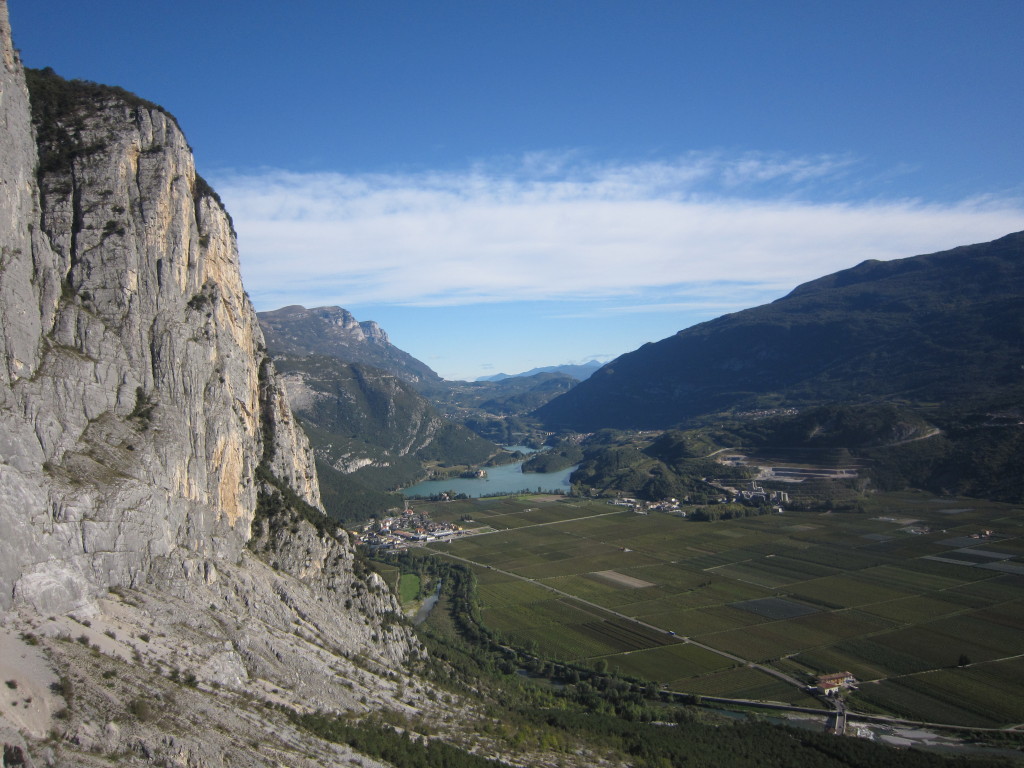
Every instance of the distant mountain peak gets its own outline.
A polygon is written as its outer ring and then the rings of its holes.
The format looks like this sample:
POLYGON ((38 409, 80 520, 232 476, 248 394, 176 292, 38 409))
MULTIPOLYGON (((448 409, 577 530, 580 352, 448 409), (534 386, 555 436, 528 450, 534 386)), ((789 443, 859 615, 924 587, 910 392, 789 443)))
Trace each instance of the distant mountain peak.
POLYGON ((335 306, 309 308, 299 305, 290 305, 277 310, 257 313, 270 353, 275 356, 286 355, 296 356, 323 355, 347 363, 360 363, 385 370, 412 384, 434 383, 440 381, 440 376, 425 364, 393 345, 385 331, 374 321, 359 321, 346 309, 335 306))
POLYGON ((475 381, 499 381, 510 378, 530 377, 541 373, 559 373, 567 375, 581 381, 586 379, 593 373, 602 367, 603 363, 595 360, 580 364, 567 364, 534 368, 525 372, 514 374, 499 373, 487 376, 478 377, 475 381))
POLYGON ((390 344, 389 338, 384 330, 374 321, 358 321, 350 311, 337 306, 326 306, 309 308, 299 305, 291 305, 278 310, 260 313, 260 318, 272 323, 311 321, 321 320, 329 330, 346 336, 358 341, 366 340, 382 344, 390 344))

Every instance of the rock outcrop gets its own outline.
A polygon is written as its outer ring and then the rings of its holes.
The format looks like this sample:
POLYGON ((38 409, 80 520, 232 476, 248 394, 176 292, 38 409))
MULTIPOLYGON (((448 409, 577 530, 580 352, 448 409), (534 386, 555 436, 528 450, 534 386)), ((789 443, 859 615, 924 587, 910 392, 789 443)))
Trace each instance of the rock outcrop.
POLYGON ((232 223, 213 192, 197 174, 189 148, 172 115, 118 90, 65 82, 51 73, 34 73, 33 103, 41 149, 37 163, 25 82, 5 29, 3 81, 3 189, 0 353, 4 356, 0 374, 0 488, 5 502, 0 509, 0 608, 22 600, 41 610, 63 611, 108 586, 137 586, 156 558, 204 557, 235 562, 249 537, 259 487, 254 474, 264 455, 272 456, 273 471, 311 504, 319 505, 315 471, 304 435, 297 429, 268 359, 256 316, 242 288, 232 223))

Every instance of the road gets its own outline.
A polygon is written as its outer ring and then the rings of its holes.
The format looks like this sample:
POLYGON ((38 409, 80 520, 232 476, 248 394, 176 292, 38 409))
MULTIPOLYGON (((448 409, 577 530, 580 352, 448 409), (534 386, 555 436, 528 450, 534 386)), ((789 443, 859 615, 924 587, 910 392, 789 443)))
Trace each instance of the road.
MULTIPOLYGON (((464 531, 464 535, 474 536, 489 535, 514 531, 519 531, 531 528, 556 525, 602 517, 607 516, 624 514, 626 510, 621 509, 617 509, 609 512, 582 516, 574 518, 568 518, 520 526, 513 528, 486 530, 488 531, 476 529, 464 531)), ((448 543, 454 539, 441 539, 437 542, 423 542, 422 545, 428 545, 432 543, 448 543)))

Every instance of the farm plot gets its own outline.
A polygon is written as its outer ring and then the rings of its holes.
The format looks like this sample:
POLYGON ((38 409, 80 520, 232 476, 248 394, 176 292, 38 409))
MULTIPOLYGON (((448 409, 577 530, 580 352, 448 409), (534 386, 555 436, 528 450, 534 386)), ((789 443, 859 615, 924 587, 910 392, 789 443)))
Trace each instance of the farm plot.
POLYGON ((690 569, 709 571, 719 567, 730 566, 739 561, 750 560, 760 556, 752 551, 731 549, 720 552, 686 552, 677 556, 676 562, 690 569))
POLYGON ((738 609, 759 615, 772 620, 790 619, 820 611, 821 608, 777 597, 769 597, 739 602, 730 606, 738 609))
POLYGON ((630 604, 629 613, 636 615, 674 610, 683 611, 699 608, 719 606, 739 600, 764 596, 767 592, 751 585, 738 585, 724 580, 711 581, 698 587, 673 594, 661 594, 668 589, 659 592, 661 599, 654 601, 640 601, 630 604))
POLYGON ((792 576, 792 581, 803 581, 847 572, 834 564, 826 564, 814 562, 802 556, 807 553, 801 551, 787 550, 784 554, 768 554, 763 562, 763 567, 792 576))
POLYGON ((582 622, 545 625, 542 633, 533 632, 527 627, 509 630, 508 636, 519 641, 536 642, 540 651, 551 658, 562 660, 575 661, 607 657, 624 652, 652 648, 682 642, 678 638, 640 626, 634 623, 616 618, 600 619, 592 615, 582 622))
MULTIPOLYGON (((877 676, 860 678, 863 679, 873 679, 925 671, 933 666, 929 663, 924 661, 912 650, 902 650, 887 643, 879 637, 860 637, 848 639, 835 644, 832 650, 851 658, 858 660, 858 664, 866 665, 881 671, 877 676)), ((822 649, 815 649, 814 654, 821 655, 822 649)), ((926 640, 926 636, 922 634, 920 641, 926 640)))
POLYGON ((593 547, 590 552, 551 562, 521 565, 515 568, 517 572, 528 578, 542 579, 560 576, 588 574, 600 571, 619 571, 628 570, 637 566, 658 562, 654 559, 637 552, 625 552, 615 548, 604 547, 602 552, 593 547))
POLYGON ((608 514, 607 510, 596 511, 564 505, 551 504, 538 507, 528 507, 518 514, 509 516, 525 524, 538 525, 561 524, 594 514, 608 514))
POLYGON ((610 668, 617 667, 624 674, 662 683, 671 684, 683 681, 688 678, 727 668, 735 664, 733 660, 686 642, 673 645, 615 655, 606 658, 610 668))
POLYGON ((1024 576, 1024 563, 1003 561, 996 561, 977 565, 978 568, 1000 572, 1024 576))
POLYGON ((946 578, 963 583, 967 583, 991 578, 992 574, 974 570, 970 567, 959 564, 943 563, 935 557, 921 557, 904 560, 898 566, 907 571, 913 571, 946 578))
POLYGON ((884 668, 867 663, 860 655, 845 653, 834 646, 810 649, 791 657, 791 661, 799 664, 817 674, 832 672, 839 670, 848 671, 861 681, 877 680, 886 676, 886 672, 884 668))
MULTIPOLYGON (((976 551, 995 550, 1010 554, 1019 559, 1024 558, 1024 538, 1015 538, 1002 540, 997 543, 985 543, 978 547, 976 551)), ((1020 522, 1015 519, 1015 523, 1020 522)))
POLYGON ((551 599, 551 593, 542 587, 519 580, 510 579, 505 581, 496 583, 478 583, 478 594, 484 606, 490 608, 498 608, 529 603, 540 603, 551 599))
POLYGON ((582 624, 595 619, 594 611, 588 611, 577 606, 557 599, 551 599, 543 602, 508 604, 501 607, 486 607, 482 610, 485 625, 502 633, 518 631, 527 628, 548 627, 554 625, 563 625, 582 624))
POLYGON ((858 578, 871 583, 883 585, 913 593, 927 593, 948 589, 974 579, 970 578, 970 574, 962 574, 968 578, 962 578, 925 572, 900 566, 884 565, 859 572, 858 578))
POLYGON ((786 683, 759 670, 747 667, 736 667, 700 676, 681 679, 670 684, 671 689, 703 695, 789 703, 801 706, 821 707, 820 702, 786 683))
POLYGON ((903 624, 916 624, 965 610, 963 605, 927 596, 896 599, 892 601, 866 606, 860 609, 864 612, 903 624))
MULTIPOLYGON (((485 622, 515 642, 534 643, 551 658, 574 660, 604 658, 628 673, 663 681, 672 676, 674 689, 714 695, 791 700, 801 692, 755 670, 726 668, 721 657, 680 642, 685 636, 751 661, 774 660, 796 675, 847 669, 863 681, 888 679, 885 686, 866 684, 882 707, 879 690, 902 712, 919 695, 926 709, 969 712, 974 723, 1017 711, 1009 703, 995 704, 989 711, 969 699, 984 703, 984 668, 1007 663, 1001 659, 1024 653, 1024 576, 923 559, 946 551, 960 533, 912 535, 898 530, 899 525, 862 516, 800 513, 703 524, 671 516, 618 514, 570 520, 559 503, 541 507, 522 500, 533 526, 454 541, 437 548, 537 581, 517 581, 488 568, 478 569, 485 622), (949 679, 978 680, 960 703, 944 693, 945 673, 962 673, 949 679), (602 614, 597 605, 634 617, 658 630, 602 614), (896 537, 887 543, 865 540, 861 535, 886 533, 896 537), (545 508, 560 510, 555 525, 543 525, 545 508), (552 587, 594 605, 555 596, 541 585, 552 587), (951 669, 964 654, 974 663, 966 669, 951 669)), ((953 519, 922 499, 877 515, 910 518, 948 529, 953 519)), ((989 547, 998 557, 975 556, 981 562, 1007 560, 1017 539, 1006 538, 989 547)), ((966 533, 991 523, 979 511, 956 514, 966 533)), ((1017 523, 1008 517, 1006 530, 1017 523)))
POLYGON ((959 614, 954 616, 928 623, 879 635, 874 638, 875 642, 917 657, 930 669, 954 666, 962 654, 975 661, 986 661, 1024 653, 1024 638, 1018 630, 985 620, 971 614, 959 614))
POLYGON ((780 621, 759 624, 754 632, 747 628, 705 635, 695 636, 700 641, 714 648, 734 654, 751 661, 766 662, 808 648, 830 644, 835 638, 828 632, 797 625, 796 621, 780 621))
POLYGON ((816 613, 796 618, 788 623, 793 626, 802 628, 809 632, 824 633, 834 642, 848 638, 875 634, 893 627, 893 622, 870 615, 859 610, 848 610, 816 613))
POLYGON ((995 623, 1010 628, 1019 632, 1024 632, 1024 600, 1016 600, 976 611, 974 616, 982 620, 995 623))
POLYGON ((658 563, 635 568, 628 571, 630 575, 653 582, 675 592, 698 588, 702 585, 711 581, 711 577, 704 573, 675 563, 658 563))
POLYGON ((725 566, 714 571, 721 575, 728 575, 743 581, 747 581, 766 587, 779 587, 806 581, 827 575, 837 573, 836 569, 827 569, 781 557, 769 555, 757 559, 725 566))
POLYGON ((987 579, 962 585, 943 592, 942 597, 952 601, 961 601, 968 606, 976 607, 1011 601, 1020 598, 1024 591, 1024 578, 1013 575, 1005 575, 987 579))
MULTIPOLYGON (((703 605, 723 605, 750 599, 774 595, 772 591, 753 584, 716 577, 705 587, 702 587, 699 591, 704 599, 703 605)), ((685 599, 698 591, 679 596, 685 599)))
POLYGON ((752 561, 732 563, 712 569, 712 572, 721 577, 733 579, 769 589, 781 587, 791 583, 795 580, 791 576, 779 575, 761 567, 761 563, 752 561))
POLYGON ((575 520, 565 523, 565 530, 570 530, 573 534, 582 538, 600 541, 613 541, 620 544, 622 539, 630 539, 637 535, 641 535, 643 531, 636 527, 642 523, 647 524, 647 520, 627 512, 609 512, 610 507, 606 507, 598 515, 575 520))
POLYGON ((591 577, 619 587, 636 589, 656 586, 653 582, 650 582, 615 571, 598 571, 590 574, 591 577))
POLYGON ((882 585, 861 580, 856 576, 837 575, 804 582, 797 585, 791 590, 792 595, 798 599, 802 598, 814 602, 835 607, 848 608, 889 601, 904 597, 910 597, 910 593, 882 585))
POLYGON ((551 659, 575 662, 580 662, 593 658, 615 653, 617 649, 603 642, 598 635, 583 630, 579 625, 558 625, 545 628, 541 633, 526 627, 508 631, 506 635, 510 642, 525 647, 529 647, 535 644, 538 652, 551 659))
POLYGON ((617 647, 617 652, 637 650, 680 643, 681 639, 661 631, 652 629, 618 617, 600 621, 591 621, 581 626, 585 629, 609 644, 617 647))
POLYGON ((644 597, 636 595, 635 590, 624 590, 602 582, 589 578, 585 575, 572 575, 543 579, 544 584, 597 604, 618 610, 625 606, 644 597))
POLYGON ((496 584, 517 581, 516 577, 488 568, 477 568, 475 571, 478 580, 478 584, 496 584))
POLYGON ((852 705, 855 709, 861 701, 905 717, 925 720, 931 722, 957 724, 974 727, 994 727, 1006 722, 993 715, 973 711, 969 699, 946 695, 946 691, 937 691, 922 680, 923 675, 863 685, 851 699, 852 705))
POLYGON ((667 628, 681 635, 695 637, 760 624, 768 620, 754 614, 737 610, 724 606, 710 607, 712 608, 668 611, 661 613, 641 614, 638 618, 653 625, 667 628))
POLYGON ((1009 665, 993 664, 964 669, 942 670, 893 681, 931 699, 966 710, 996 725, 1024 722, 1024 698, 1020 696, 1021 682, 1019 675, 1013 675, 1009 665))

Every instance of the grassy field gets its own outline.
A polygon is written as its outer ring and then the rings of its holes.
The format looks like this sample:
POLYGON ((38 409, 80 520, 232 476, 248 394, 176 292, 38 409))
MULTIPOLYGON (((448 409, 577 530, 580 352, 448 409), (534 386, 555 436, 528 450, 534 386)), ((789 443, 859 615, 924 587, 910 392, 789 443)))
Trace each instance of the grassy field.
POLYGON ((872 496, 865 513, 796 513, 706 523, 660 514, 640 515, 602 502, 550 497, 505 498, 416 505, 439 519, 490 532, 429 545, 431 550, 469 561, 478 575, 484 622, 514 642, 530 646, 555 659, 597 663, 692 693, 796 701, 807 699, 797 688, 715 651, 771 666, 808 682, 815 673, 848 670, 865 683, 854 697, 867 707, 923 718, 981 726, 1024 722, 1024 707, 1016 693, 1024 682, 1024 604, 1024 516, 1018 507, 969 499, 938 499, 925 494, 907 493, 872 496), (689 637, 714 651, 689 644, 689 637))
POLYGON ((403 605, 407 605, 417 600, 419 596, 421 585, 421 580, 419 576, 415 574, 402 574, 399 583, 399 594, 400 600, 403 605))

